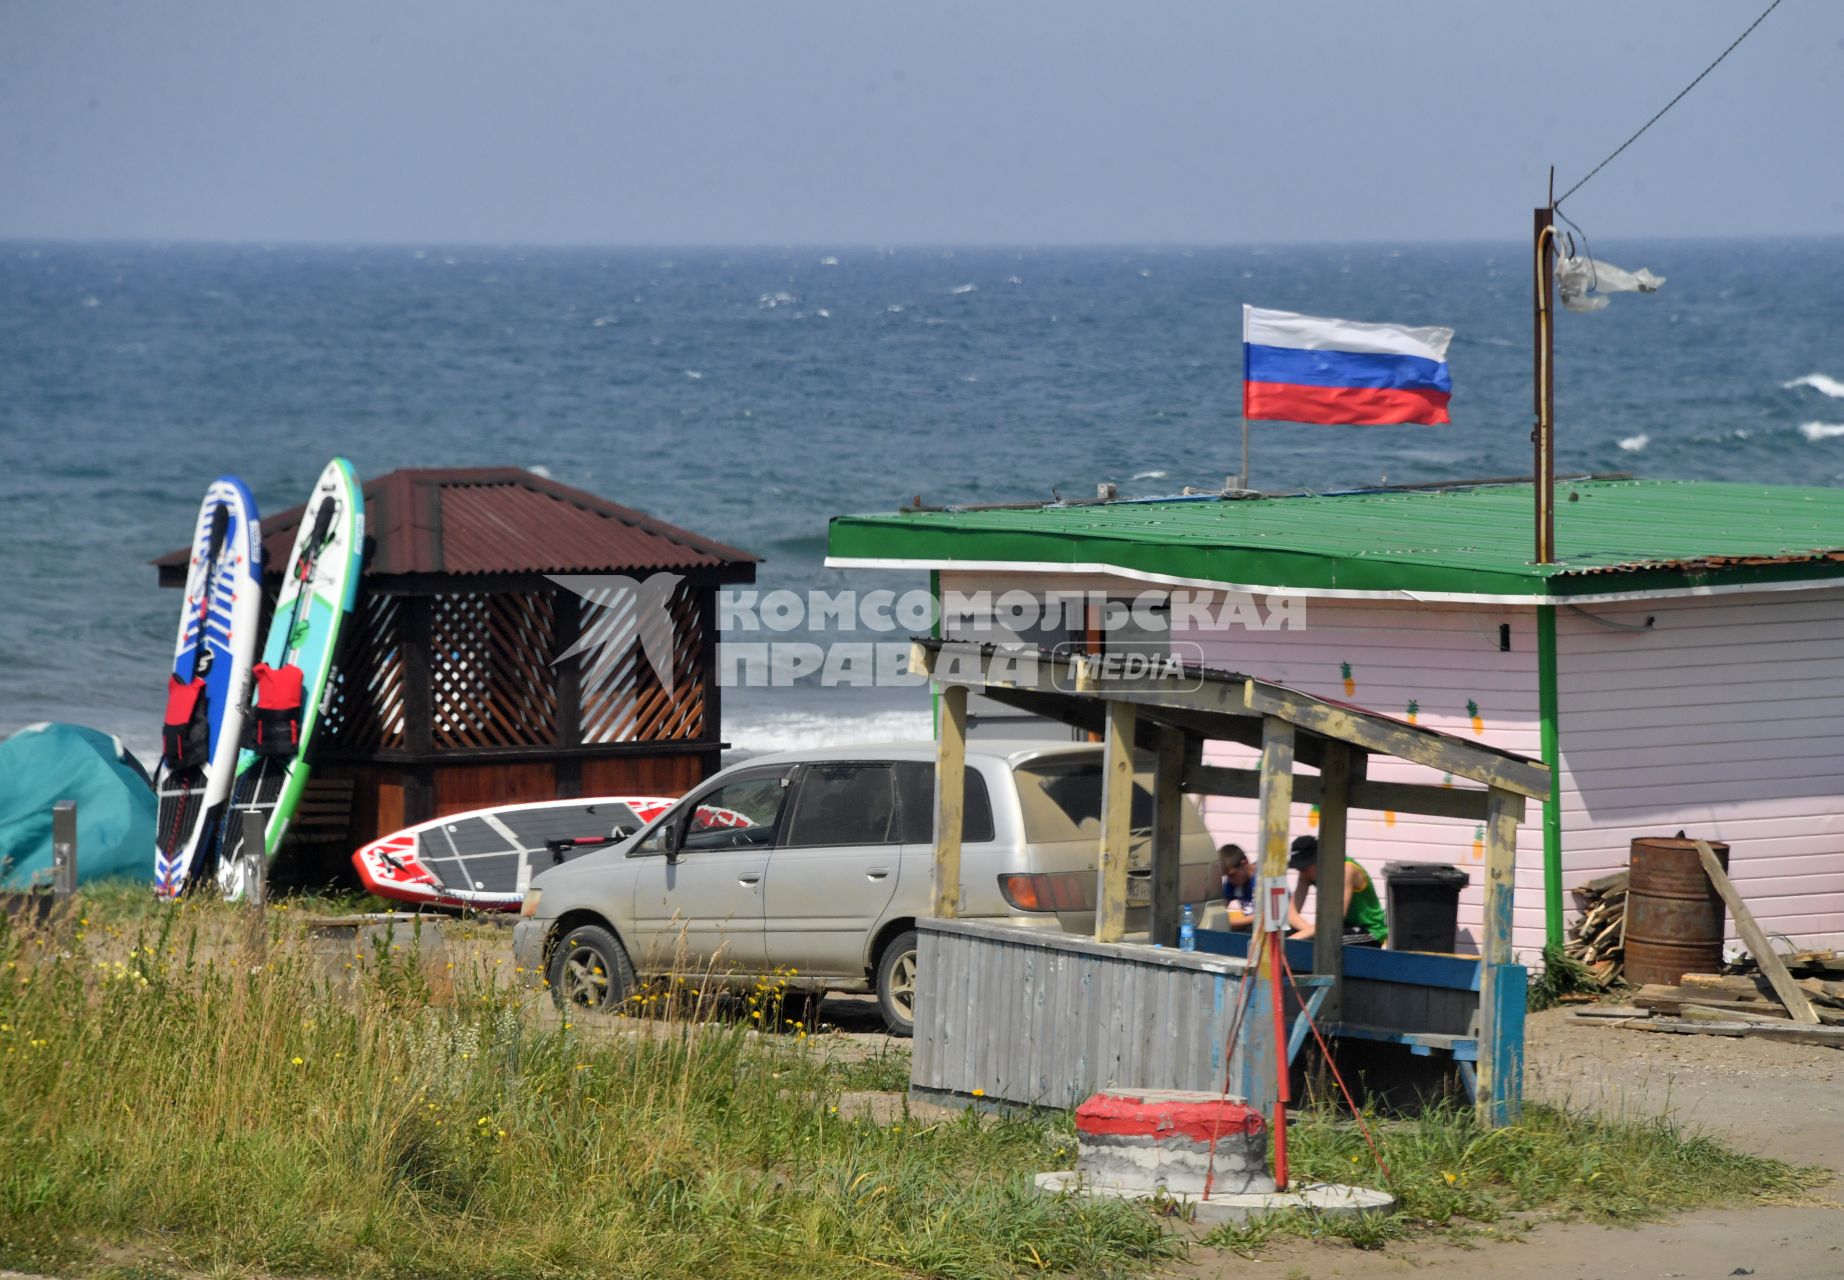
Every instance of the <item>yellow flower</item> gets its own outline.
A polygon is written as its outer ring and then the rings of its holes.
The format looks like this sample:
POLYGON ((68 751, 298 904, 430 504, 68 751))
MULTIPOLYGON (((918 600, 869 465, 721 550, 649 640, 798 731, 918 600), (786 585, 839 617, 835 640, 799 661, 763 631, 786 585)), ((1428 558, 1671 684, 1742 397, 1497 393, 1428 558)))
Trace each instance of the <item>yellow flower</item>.
POLYGON ((985 1091, 981 1088, 976 1088, 972 1090, 972 1096, 976 1098, 981 1098, 985 1096, 985 1091))
POLYGON ((1457 1175, 1451 1172, 1443 1170, 1441 1175, 1449 1186, 1454 1185, 1457 1180, 1457 1175))
POLYGON ((484 1126, 489 1123, 489 1117, 485 1116, 481 1116, 477 1122, 477 1125, 484 1126))
POLYGON ((507 1131, 503 1129, 497 1129, 497 1136, 502 1139, 507 1138, 507 1131))
POLYGON ((296 1066, 301 1066, 304 1062, 304 1058, 297 1056, 292 1059, 292 1064, 296 1066))

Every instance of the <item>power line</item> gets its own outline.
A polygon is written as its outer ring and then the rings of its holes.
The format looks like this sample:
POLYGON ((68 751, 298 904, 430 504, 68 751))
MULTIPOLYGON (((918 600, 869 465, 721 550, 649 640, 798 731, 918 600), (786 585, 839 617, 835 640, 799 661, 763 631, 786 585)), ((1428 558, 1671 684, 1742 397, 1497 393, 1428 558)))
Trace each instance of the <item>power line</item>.
POLYGON ((1560 204, 1594 177, 1656 123, 1726 58, 1781 4, 1783 0, 1774 0, 1723 52, 1637 131, 1559 198, 1552 202, 1552 206, 1560 204))

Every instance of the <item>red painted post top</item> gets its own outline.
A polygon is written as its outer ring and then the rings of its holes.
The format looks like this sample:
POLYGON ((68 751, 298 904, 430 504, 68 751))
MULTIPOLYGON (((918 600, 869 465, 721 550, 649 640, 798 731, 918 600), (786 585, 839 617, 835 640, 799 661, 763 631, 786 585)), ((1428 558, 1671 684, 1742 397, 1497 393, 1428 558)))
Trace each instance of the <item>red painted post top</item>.
POLYGON ((1265 1131, 1265 1119, 1239 1100, 1186 1091, 1100 1092, 1087 1099, 1075 1109, 1077 1132, 1086 1136, 1147 1137, 1157 1140, 1179 1137, 1205 1143, 1237 1135, 1253 1137, 1265 1131))

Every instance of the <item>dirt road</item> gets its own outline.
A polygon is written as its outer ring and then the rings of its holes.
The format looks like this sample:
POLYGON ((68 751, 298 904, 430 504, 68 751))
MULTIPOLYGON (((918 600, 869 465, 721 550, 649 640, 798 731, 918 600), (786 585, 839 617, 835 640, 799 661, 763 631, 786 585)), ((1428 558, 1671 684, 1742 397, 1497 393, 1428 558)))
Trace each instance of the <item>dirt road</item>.
MULTIPOLYGON (((1436 1242, 1408 1243, 1375 1252, 1289 1240, 1263 1251, 1258 1263, 1233 1255, 1195 1255, 1183 1274, 1200 1277, 1265 1275, 1290 1280, 1368 1280, 1409 1274, 1501 1280, 1713 1280, 1749 1275, 1759 1280, 1837 1280, 1844 1275, 1844 1182, 1826 1188, 1827 1205, 1723 1207, 1630 1228, 1575 1223, 1540 1225, 1515 1242, 1490 1241, 1472 1249, 1436 1242)), ((1707 1036, 1662 1035, 1575 1021, 1562 1009, 1533 1016, 1528 1027, 1527 1096, 1615 1114, 1667 1114, 1721 1136, 1735 1147, 1792 1162, 1844 1169, 1844 1050, 1707 1036)))

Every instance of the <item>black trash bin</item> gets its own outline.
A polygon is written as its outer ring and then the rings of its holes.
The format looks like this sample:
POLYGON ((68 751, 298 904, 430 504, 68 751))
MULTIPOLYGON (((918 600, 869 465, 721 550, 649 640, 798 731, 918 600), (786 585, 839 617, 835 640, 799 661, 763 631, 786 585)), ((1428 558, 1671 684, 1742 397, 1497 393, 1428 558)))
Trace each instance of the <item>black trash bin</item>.
POLYGON ((1456 944, 1459 894, 1471 880, 1469 874, 1452 865, 1392 862, 1383 868, 1387 889, 1388 948, 1397 951, 1453 952, 1456 944))

